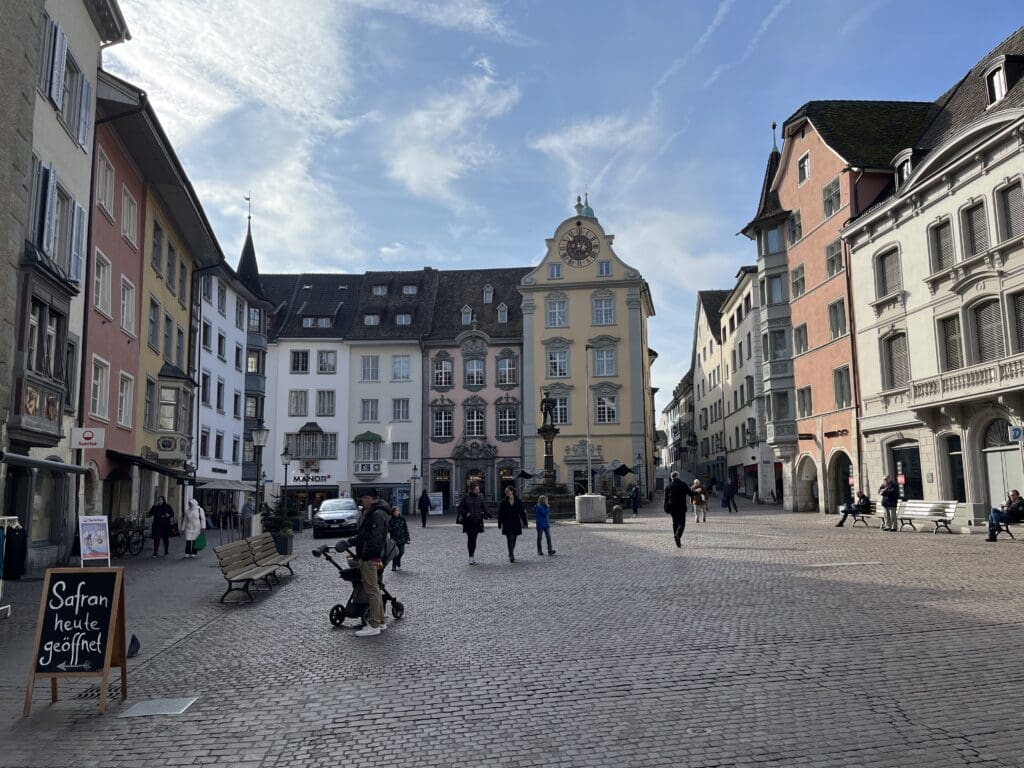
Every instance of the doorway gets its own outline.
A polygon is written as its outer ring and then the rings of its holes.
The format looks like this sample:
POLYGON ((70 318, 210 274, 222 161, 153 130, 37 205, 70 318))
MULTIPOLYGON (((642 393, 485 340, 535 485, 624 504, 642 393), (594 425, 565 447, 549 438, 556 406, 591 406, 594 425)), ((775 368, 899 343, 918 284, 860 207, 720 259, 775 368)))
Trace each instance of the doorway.
POLYGON ((983 433, 982 446, 988 485, 988 507, 999 508, 1004 502, 1009 491, 1015 489, 1020 490, 1024 489, 1024 470, 1021 463, 1020 447, 1015 443, 1009 441, 1009 421, 999 418, 990 422, 983 433))
POLYGON ((485 480, 483 471, 477 468, 467 470, 466 475, 464 493, 468 494, 471 488, 475 485, 479 487, 480 494, 483 498, 487 498, 485 480))
POLYGON ((840 451, 833 455, 829 472, 830 504, 834 509, 847 503, 852 503, 854 490, 851 485, 852 475, 852 461, 846 453, 840 451))
POLYGON ((443 504, 443 509, 447 510, 451 509, 451 488, 450 471, 447 469, 438 469, 433 471, 432 488, 433 492, 442 494, 443 504))
POLYGON ((900 499, 923 499, 923 480, 921 472, 920 455, 918 443, 907 443, 891 447, 890 452, 893 475, 900 489, 900 499))

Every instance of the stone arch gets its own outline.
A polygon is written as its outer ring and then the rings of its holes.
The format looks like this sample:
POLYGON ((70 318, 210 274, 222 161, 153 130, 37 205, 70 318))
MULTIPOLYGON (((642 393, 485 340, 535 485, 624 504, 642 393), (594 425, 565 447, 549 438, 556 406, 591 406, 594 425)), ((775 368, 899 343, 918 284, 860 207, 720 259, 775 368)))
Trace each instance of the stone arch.
POLYGON ((819 480, 820 473, 816 462, 810 454, 804 454, 796 460, 795 511, 806 512, 818 511, 819 507, 821 494, 819 480))
POLYGON ((853 472, 853 461, 844 449, 836 448, 831 451, 827 461, 827 485, 823 508, 829 511, 834 511, 848 501, 852 502, 855 490, 850 484, 850 479, 854 477, 853 472))

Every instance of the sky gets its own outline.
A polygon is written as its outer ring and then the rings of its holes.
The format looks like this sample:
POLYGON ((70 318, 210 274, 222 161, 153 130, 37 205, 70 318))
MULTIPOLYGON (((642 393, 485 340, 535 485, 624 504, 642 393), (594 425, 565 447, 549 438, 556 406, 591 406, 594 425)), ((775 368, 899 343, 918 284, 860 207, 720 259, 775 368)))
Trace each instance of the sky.
POLYGON ((738 267, 757 260, 752 242, 736 234, 753 216, 772 139, 771 122, 781 123, 809 99, 934 100, 1024 21, 1020 0, 987 0, 983 14, 977 4, 934 0, 322 0, 119 0, 134 39, 105 51, 104 66, 146 90, 197 191, 229 263, 236 266, 246 232, 247 196, 251 190, 253 239, 262 272, 529 266, 543 259, 546 240, 584 191, 621 259, 640 270, 651 286, 656 315, 649 324, 651 345, 659 354, 652 373, 659 413, 689 365, 696 291, 732 287, 738 267))

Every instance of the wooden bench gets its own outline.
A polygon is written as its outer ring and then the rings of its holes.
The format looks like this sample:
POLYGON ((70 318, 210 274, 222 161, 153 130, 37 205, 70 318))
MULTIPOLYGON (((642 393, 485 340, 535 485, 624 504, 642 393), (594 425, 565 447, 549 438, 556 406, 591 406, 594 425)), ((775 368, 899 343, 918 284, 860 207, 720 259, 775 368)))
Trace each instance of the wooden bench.
MULTIPOLYGON (((862 523, 865 527, 869 527, 868 522, 868 518, 882 517, 877 513, 876 503, 873 501, 869 501, 867 510, 862 512, 855 510, 850 513, 850 517, 853 521, 851 527, 855 526, 858 522, 862 523)), ((845 505, 841 505, 838 509, 838 512, 841 516, 844 512, 845 505)))
POLYGON ((274 566, 275 570, 279 567, 287 568, 290 574, 295 575, 290 563, 298 554, 279 554, 271 533, 263 533, 256 536, 245 539, 252 553, 255 564, 261 566, 274 566))
POLYGON ((222 604, 229 593, 235 591, 246 592, 251 603, 255 599, 250 590, 251 585, 258 580, 264 581, 269 591, 272 587, 272 581, 277 565, 260 565, 255 561, 252 550, 246 540, 241 540, 214 548, 222 574, 228 583, 228 588, 219 600, 222 604))
POLYGON ((898 503, 896 515, 900 523, 900 531, 906 524, 916 531, 915 521, 926 521, 934 524, 933 533, 938 533, 941 528, 945 528, 946 532, 952 533, 949 524, 954 518, 958 502, 954 500, 937 501, 915 500, 905 500, 898 503))

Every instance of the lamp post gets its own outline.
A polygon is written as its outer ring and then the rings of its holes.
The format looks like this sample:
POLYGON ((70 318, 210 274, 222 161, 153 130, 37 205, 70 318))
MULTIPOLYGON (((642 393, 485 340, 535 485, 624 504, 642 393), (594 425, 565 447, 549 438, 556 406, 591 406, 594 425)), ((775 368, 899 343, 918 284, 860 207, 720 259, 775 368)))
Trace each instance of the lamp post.
POLYGON ((595 348, 589 344, 585 346, 585 369, 586 373, 585 377, 586 397, 586 439, 587 461, 587 494, 591 496, 593 492, 592 487, 593 477, 591 452, 591 409, 590 386, 590 351, 595 348))
POLYGON ((263 471, 262 462, 263 450, 267 444, 269 436, 269 430, 262 426, 251 429, 251 436, 254 448, 256 452, 257 475, 256 504, 257 515, 261 512, 262 504, 263 482, 263 471))
POLYGON ((413 506, 416 501, 415 486, 416 488, 416 481, 420 479, 417 466, 413 464, 412 473, 410 477, 410 489, 408 515, 412 513, 413 506))
POLYGON ((286 516, 287 515, 288 507, 287 497, 288 479, 288 474, 290 465, 292 458, 286 447, 282 452, 280 456, 282 464, 284 468, 284 481, 282 495, 282 509, 286 516))

